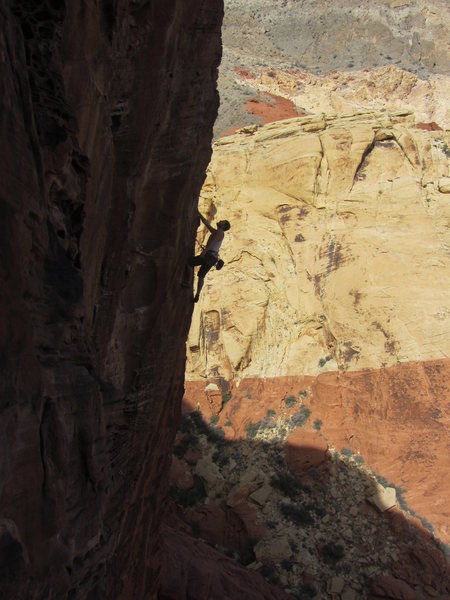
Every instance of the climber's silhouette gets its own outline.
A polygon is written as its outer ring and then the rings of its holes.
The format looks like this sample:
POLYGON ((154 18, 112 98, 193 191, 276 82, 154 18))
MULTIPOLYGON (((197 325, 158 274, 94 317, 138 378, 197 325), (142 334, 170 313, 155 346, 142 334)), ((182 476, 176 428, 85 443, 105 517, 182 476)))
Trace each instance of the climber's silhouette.
POLYGON ((220 269, 223 265, 223 261, 219 260, 219 250, 223 241, 225 232, 230 229, 230 223, 226 220, 218 221, 216 230, 199 212, 199 216, 201 220, 210 232, 208 240, 201 254, 191 258, 189 262, 190 266, 199 266, 197 290, 193 302, 197 302, 204 283, 204 278, 211 268, 216 264, 216 269, 220 269))

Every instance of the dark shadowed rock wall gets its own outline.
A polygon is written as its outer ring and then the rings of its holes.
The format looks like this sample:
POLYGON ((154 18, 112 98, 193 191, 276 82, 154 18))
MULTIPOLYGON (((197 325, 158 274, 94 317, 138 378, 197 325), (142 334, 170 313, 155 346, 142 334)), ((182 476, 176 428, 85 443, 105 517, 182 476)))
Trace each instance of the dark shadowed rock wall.
POLYGON ((160 517, 167 489, 171 447, 178 423, 183 384, 186 336, 191 314, 191 290, 180 288, 186 256, 192 251, 196 225, 196 202, 210 155, 213 122, 217 111, 216 73, 221 54, 220 33, 223 0, 100 0, 94 3, 77 0, 6 0, 0 6, 0 372, 0 596, 6 598, 154 598, 159 581, 160 517))

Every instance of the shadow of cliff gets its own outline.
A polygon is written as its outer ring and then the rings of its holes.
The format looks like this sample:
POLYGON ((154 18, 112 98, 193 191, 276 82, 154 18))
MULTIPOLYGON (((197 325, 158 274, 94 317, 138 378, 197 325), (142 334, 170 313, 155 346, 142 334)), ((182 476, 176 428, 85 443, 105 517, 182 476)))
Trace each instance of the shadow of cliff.
POLYGON ((306 420, 290 429, 295 433, 295 443, 287 442, 286 431, 280 431, 274 419, 267 418, 256 433, 250 427, 247 432, 257 438, 250 440, 228 440, 224 430, 205 423, 199 411, 183 415, 174 450, 170 494, 174 504, 168 506, 164 531, 161 600, 185 598, 216 600, 227 598, 342 598, 346 600, 361 598, 448 598, 450 593, 450 569, 445 549, 419 521, 398 508, 401 492, 392 500, 392 489, 386 491, 387 482, 364 465, 362 457, 329 449, 318 431, 307 430, 306 420), (312 434, 317 440, 310 443, 312 434))

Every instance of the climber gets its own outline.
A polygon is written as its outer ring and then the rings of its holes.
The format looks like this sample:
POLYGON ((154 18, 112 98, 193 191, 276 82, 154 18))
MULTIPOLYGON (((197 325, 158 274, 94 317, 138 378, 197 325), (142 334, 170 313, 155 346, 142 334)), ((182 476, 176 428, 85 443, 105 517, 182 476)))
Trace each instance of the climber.
POLYGON ((189 266, 200 266, 198 277, 197 291, 193 302, 197 302, 204 283, 204 278, 210 269, 215 265, 218 270, 224 264, 219 259, 219 250, 223 241, 225 232, 230 229, 230 223, 226 220, 218 221, 216 230, 203 216, 200 212, 198 214, 200 219, 210 232, 210 235, 203 251, 198 255, 190 259, 189 266))

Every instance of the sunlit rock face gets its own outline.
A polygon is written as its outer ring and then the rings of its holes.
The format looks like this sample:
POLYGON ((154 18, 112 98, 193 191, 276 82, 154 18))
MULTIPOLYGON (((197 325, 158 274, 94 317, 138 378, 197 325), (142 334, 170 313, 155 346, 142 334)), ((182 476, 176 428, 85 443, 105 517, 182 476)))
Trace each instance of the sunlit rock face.
POLYGON ((450 465, 446 447, 449 423, 445 411, 449 401, 450 364, 448 291, 450 287, 449 248, 450 197, 448 193, 449 133, 418 128, 411 113, 368 113, 331 117, 308 117, 271 124, 261 128, 250 126, 216 143, 201 202, 202 210, 213 218, 229 218, 232 227, 223 244, 224 269, 209 273, 189 332, 186 402, 192 409, 200 408, 208 420, 216 414, 229 439, 245 437, 248 425, 261 421, 270 409, 278 415, 287 395, 300 399, 311 413, 309 424, 320 421, 322 434, 331 445, 361 454, 370 467, 402 488, 411 509, 431 521, 439 538, 449 541, 445 475, 450 465))
POLYGON ((216 80, 221 51, 220 30, 223 6, 219 0, 200 1, 32 2, 6 1, 0 11, 1 146, 0 237, 1 285, 0 316, 1 395, 0 478, 1 596, 7 598, 154 598, 159 581, 161 513, 167 490, 171 448, 177 425, 183 386, 186 335, 190 317, 190 291, 180 288, 186 258, 193 250, 197 200, 211 152, 212 127, 218 108, 216 80))
POLYGON ((207 277, 205 289, 189 335, 189 376, 234 378, 282 376, 300 374, 315 375, 326 370, 352 370, 388 366, 406 361, 445 358, 449 355, 448 319, 450 198, 444 187, 448 179, 448 133, 417 130, 410 114, 365 113, 334 118, 305 118, 272 124, 259 129, 246 129, 217 143, 202 194, 204 211, 230 220, 232 227, 223 245, 224 269, 207 277))

